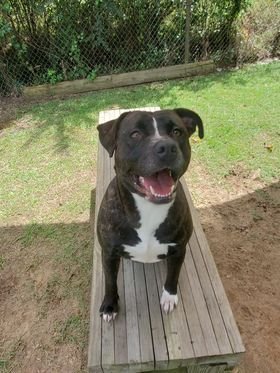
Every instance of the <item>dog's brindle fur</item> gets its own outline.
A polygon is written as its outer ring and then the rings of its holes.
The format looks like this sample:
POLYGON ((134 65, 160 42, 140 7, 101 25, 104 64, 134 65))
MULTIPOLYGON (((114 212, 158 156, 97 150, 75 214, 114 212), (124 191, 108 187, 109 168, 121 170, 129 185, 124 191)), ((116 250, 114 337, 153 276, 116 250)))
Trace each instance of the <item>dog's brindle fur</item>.
POLYGON ((172 311, 177 303, 177 286, 179 274, 185 255, 185 247, 192 233, 193 227, 189 207, 181 184, 179 179, 187 169, 190 161, 191 153, 189 138, 195 131, 198 125, 199 137, 203 138, 203 127, 201 119, 196 113, 186 109, 176 109, 151 112, 126 112, 117 119, 98 126, 100 141, 111 157, 115 154, 115 164, 116 176, 109 185, 103 198, 98 215, 97 230, 98 237, 102 250, 102 259, 105 278, 105 295, 99 312, 107 322, 117 315, 118 305, 117 277, 121 257, 134 260, 145 261, 148 257, 150 263, 164 259, 167 259, 167 274, 161 303, 163 308, 166 312, 172 311), (135 175, 147 177, 163 169, 171 170, 173 179, 177 182, 177 186, 171 197, 150 200, 135 187, 135 175), (149 211, 154 212, 159 225, 153 230, 142 232, 141 228, 144 223, 141 219, 140 212, 147 208, 152 209, 147 211, 146 216, 150 215, 149 211), (153 247, 149 247, 149 242, 153 242, 157 249, 153 255, 153 247), (157 210, 159 214, 164 210, 163 216, 157 216, 157 210), (137 252, 137 257, 132 257, 132 253, 137 252))

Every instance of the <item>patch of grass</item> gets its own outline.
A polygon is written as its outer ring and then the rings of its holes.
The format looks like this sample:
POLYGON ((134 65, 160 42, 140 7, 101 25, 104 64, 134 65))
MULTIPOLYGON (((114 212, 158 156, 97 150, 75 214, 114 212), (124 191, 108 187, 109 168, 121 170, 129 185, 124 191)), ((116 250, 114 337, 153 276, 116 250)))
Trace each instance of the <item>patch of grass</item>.
POLYGON ((79 227, 73 227, 64 232, 57 241, 60 246, 55 255, 54 258, 58 266, 63 266, 64 272, 63 280, 64 284, 62 293, 65 297, 78 299, 81 309, 87 310, 88 302, 87 296, 89 295, 84 290, 89 288, 91 276, 90 276, 92 261, 92 253, 90 247, 90 243, 89 226, 86 225, 82 232, 79 227))
MULTIPOLYGON (((84 318, 76 314, 69 316, 67 320, 58 322, 55 327, 56 333, 56 343, 60 344, 64 343, 68 343, 83 344, 84 337, 87 333, 87 329, 88 325, 84 318)), ((82 347, 84 346, 79 346, 82 347)))
MULTIPOLYGON (((65 140, 63 146, 53 133, 57 130, 47 123, 34 121, 30 123, 30 128, 18 129, 14 127, 4 130, 4 135, 0 138, 1 198, 5 205, 0 212, 0 221, 13 224, 23 216, 27 217, 29 222, 36 218, 36 221, 57 221, 53 214, 58 215, 65 200, 69 201, 74 193, 76 200, 76 213, 83 209, 89 198, 90 190, 92 186, 92 177, 96 156, 96 148, 89 129, 79 128, 71 130, 71 137, 65 149, 65 140), (44 129, 37 138, 33 139, 34 135, 42 126, 44 129), (82 193, 86 190, 87 194, 82 193)), ((68 218, 73 219, 73 214, 67 214, 64 210, 62 220, 68 218)))
POLYGON ((39 238, 45 239, 52 238, 50 239, 55 239, 56 238, 58 233, 55 227, 50 225, 43 225, 35 223, 31 223, 33 224, 27 225, 23 228, 23 232, 20 238, 21 243, 26 247, 29 246, 34 243, 35 240, 39 238))
POLYGON ((3 256, 4 255, 0 255, 0 269, 1 271, 4 267, 5 260, 3 256))
POLYGON ((0 372, 4 372, 8 371, 6 370, 8 366, 8 362, 9 361, 5 360, 0 359, 0 372))
POLYGON ((87 202, 85 198, 78 198, 79 192, 84 196, 85 189, 89 191, 89 171, 95 167, 97 136, 96 128, 99 111, 115 107, 128 108, 159 105, 163 108, 188 107, 198 112, 205 122, 205 140, 193 143, 194 157, 207 166, 210 172, 217 176, 227 175, 236 163, 240 162, 250 170, 260 169, 261 177, 268 182, 279 177, 278 161, 280 157, 280 145, 279 118, 280 114, 278 82, 280 78, 280 62, 264 65, 258 65, 231 72, 222 72, 204 77, 160 83, 93 93, 70 99, 37 104, 19 114, 20 121, 28 118, 29 127, 20 130, 13 128, 4 130, 5 134, 0 141, 0 150, 3 173, 4 197, 7 206, 4 210, 4 218, 13 213, 15 206, 20 206, 20 211, 28 209, 37 213, 40 206, 46 203, 42 198, 44 194, 48 197, 52 189, 61 186, 60 193, 68 190, 75 193, 75 199, 68 202, 69 206, 54 209, 55 216, 63 218, 69 209, 76 217, 80 210, 84 210, 87 202), (74 179, 79 179, 79 184, 72 185, 74 179), (272 144, 272 152, 267 148, 272 144), (69 184, 63 185, 69 179, 69 184))
POLYGON ((5 353, 4 352, 4 357, 0 358, 0 372, 3 373, 12 373, 16 371, 20 371, 17 369, 19 368, 18 364, 14 365, 14 361, 15 356, 17 356, 21 357, 24 353, 26 346, 25 342, 21 339, 23 338, 19 338, 14 341, 14 343, 9 346, 9 350, 5 353))
POLYGON ((30 288, 30 292, 37 301, 40 306, 40 314, 43 318, 47 309, 51 303, 55 303, 64 298, 77 299, 81 309, 87 309, 88 304, 87 291, 89 287, 92 258, 92 253, 90 247, 90 240, 89 223, 55 224, 46 225, 34 223, 23 227, 22 233, 19 239, 25 251, 25 255, 32 257, 32 261, 29 265, 26 270, 38 271, 43 270, 47 262, 49 270, 49 277, 45 286, 39 290, 35 287, 32 278, 27 284, 30 288))

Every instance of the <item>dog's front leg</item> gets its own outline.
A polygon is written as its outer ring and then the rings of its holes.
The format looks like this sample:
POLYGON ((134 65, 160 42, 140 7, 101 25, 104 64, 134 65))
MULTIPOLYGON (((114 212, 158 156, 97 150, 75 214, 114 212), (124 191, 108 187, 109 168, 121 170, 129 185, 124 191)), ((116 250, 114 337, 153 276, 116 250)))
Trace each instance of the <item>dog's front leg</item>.
POLYGON ((167 275, 161 298, 161 305, 163 310, 167 313, 172 312, 175 307, 177 306, 178 302, 177 290, 178 280, 181 268, 184 261, 185 253, 186 252, 185 248, 179 249, 179 253, 174 254, 167 258, 167 275))
POLYGON ((118 273, 120 262, 120 257, 115 255, 113 256, 103 251, 102 260, 105 279, 105 295, 102 303, 100 309, 100 315, 102 316, 104 321, 110 321, 116 317, 118 310, 118 298, 119 300, 117 285, 117 281, 118 273))

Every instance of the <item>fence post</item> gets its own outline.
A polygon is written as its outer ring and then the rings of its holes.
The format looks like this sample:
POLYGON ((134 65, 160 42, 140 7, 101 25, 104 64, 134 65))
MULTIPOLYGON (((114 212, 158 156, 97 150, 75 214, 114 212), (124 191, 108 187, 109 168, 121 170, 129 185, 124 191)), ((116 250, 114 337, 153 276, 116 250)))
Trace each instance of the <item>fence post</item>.
POLYGON ((190 35, 191 17, 191 0, 186 0, 185 5, 186 10, 185 12, 186 16, 185 31, 185 55, 184 57, 185 63, 189 63, 190 61, 190 35))

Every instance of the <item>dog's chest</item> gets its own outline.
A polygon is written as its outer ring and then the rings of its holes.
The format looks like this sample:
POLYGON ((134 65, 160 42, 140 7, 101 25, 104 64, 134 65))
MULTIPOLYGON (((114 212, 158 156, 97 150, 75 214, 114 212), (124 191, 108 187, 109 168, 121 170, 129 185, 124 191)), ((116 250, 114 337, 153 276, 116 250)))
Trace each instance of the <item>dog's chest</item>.
POLYGON ((176 245, 173 242, 161 244, 155 236, 155 234, 158 228, 165 220, 168 214, 168 212, 173 202, 166 204, 158 205, 154 204, 135 194, 134 195, 135 203, 140 215, 140 228, 136 229, 140 242, 134 246, 124 245, 124 250, 130 255, 131 259, 137 261, 145 263, 152 263, 161 260, 158 256, 167 255, 168 250, 168 246, 176 245))

